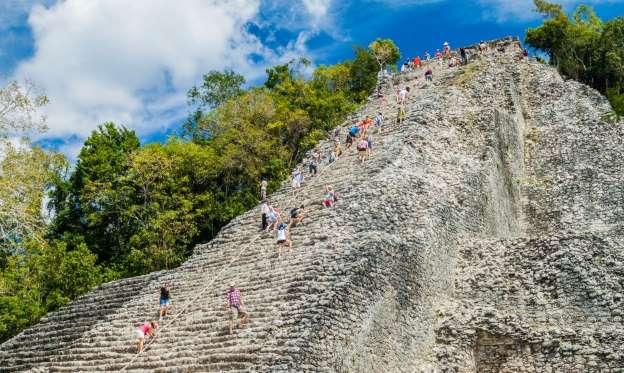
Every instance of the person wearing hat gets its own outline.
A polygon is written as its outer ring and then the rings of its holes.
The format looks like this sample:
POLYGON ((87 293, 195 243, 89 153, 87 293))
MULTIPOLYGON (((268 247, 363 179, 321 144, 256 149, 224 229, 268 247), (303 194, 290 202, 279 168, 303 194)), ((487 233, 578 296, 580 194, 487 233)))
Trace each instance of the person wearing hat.
POLYGON ((244 303, 240 292, 235 286, 234 282, 230 282, 229 287, 227 294, 227 307, 229 314, 229 333, 232 334, 233 330, 234 322, 235 318, 240 319, 237 327, 242 327, 248 321, 249 317, 248 313, 244 309, 244 303))

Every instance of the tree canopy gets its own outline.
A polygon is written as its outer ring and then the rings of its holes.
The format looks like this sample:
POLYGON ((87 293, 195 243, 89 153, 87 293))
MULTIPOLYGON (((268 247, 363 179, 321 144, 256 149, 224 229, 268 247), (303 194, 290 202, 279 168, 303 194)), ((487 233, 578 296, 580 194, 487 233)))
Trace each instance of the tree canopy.
POLYGON ((544 18, 544 22, 538 27, 529 29, 526 34, 526 43, 532 47, 545 52, 549 57, 549 62, 558 68, 563 75, 590 85, 607 95, 616 113, 624 116, 624 17, 619 17, 604 23, 589 6, 580 5, 569 17, 564 11, 561 5, 543 0, 534 0, 536 9, 544 18))

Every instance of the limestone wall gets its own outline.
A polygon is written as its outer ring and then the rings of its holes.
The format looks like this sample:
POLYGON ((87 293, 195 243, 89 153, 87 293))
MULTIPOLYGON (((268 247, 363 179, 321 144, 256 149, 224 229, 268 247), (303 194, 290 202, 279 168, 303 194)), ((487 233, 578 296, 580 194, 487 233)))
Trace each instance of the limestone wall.
MULTIPOLYGON (((386 96, 397 85, 411 85, 406 124, 391 125, 398 108, 389 95, 386 100, 375 97, 353 117, 384 111, 388 124, 384 133, 374 135, 373 157, 361 165, 352 149, 331 166, 323 163, 321 175, 308 177, 301 193, 294 196, 287 184, 270 198, 277 206, 287 209, 303 202, 311 208, 308 223, 293 230, 294 251, 277 260, 274 237, 258 234, 258 211, 251 211, 229 223, 212 242, 197 247, 193 256, 180 268, 103 286, 2 345, 0 349, 0 371, 121 371, 275 372, 286 371, 337 372, 589 372, 620 371, 624 366, 621 304, 624 281, 622 246, 624 145, 623 125, 602 120, 610 108, 603 97, 585 86, 562 79, 553 69, 533 61, 516 61, 515 39, 493 42, 505 46, 505 52, 476 55, 470 64, 456 69, 434 64, 434 83, 426 83, 419 72, 398 76, 395 83, 384 85, 386 96), (143 355, 135 355, 131 346, 133 327, 155 313, 159 286, 165 281, 173 283, 174 319, 166 320, 158 338, 143 355), (234 281, 242 290, 252 321, 248 327, 228 335, 224 305, 224 284, 234 281), (319 204, 324 185, 331 184, 342 194, 334 209, 322 209, 319 204)), ((325 151, 333 145, 325 140, 318 147, 325 151)))

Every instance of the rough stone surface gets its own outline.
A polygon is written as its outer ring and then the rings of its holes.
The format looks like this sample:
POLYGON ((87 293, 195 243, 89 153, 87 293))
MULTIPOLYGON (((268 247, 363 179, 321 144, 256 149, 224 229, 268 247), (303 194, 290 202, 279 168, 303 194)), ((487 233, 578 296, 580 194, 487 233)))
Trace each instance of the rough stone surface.
MULTIPOLYGON (((105 284, 0 346, 0 371, 174 371, 475 372, 624 372, 623 293, 624 280, 622 224, 624 215, 623 165, 624 126, 604 119, 610 108, 605 98, 584 85, 562 79, 554 69, 534 61, 517 62, 512 40, 495 41, 507 51, 475 57, 469 65, 452 69, 435 65, 434 83, 425 83, 421 72, 394 78, 415 88, 407 106, 407 121, 375 136, 374 156, 365 164, 358 163, 353 149, 331 166, 323 165, 321 175, 309 178, 296 198, 287 185, 270 198, 283 208, 320 201, 324 184, 331 183, 343 196, 333 210, 313 207, 308 224, 293 229, 294 251, 278 261, 272 237, 258 235, 258 211, 251 211, 234 220, 211 242, 197 247, 193 256, 178 269, 105 284), (158 287, 165 281, 173 283, 174 318, 166 320, 159 336, 143 355, 133 355, 132 327, 157 313, 158 287), (247 328, 227 335, 224 286, 233 279, 242 290, 253 320, 247 328)), ((356 116, 383 111, 390 120, 396 115, 396 105, 373 98, 356 116)), ((328 150, 331 142, 324 142, 318 147, 328 150)))

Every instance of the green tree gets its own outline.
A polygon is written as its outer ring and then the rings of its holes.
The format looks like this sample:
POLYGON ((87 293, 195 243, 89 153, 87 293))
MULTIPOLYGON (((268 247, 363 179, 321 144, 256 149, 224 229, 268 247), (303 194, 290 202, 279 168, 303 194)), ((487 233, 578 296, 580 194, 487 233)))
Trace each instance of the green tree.
POLYGON ((179 140, 172 140, 165 145, 151 144, 134 153, 130 160, 130 168, 127 174, 127 181, 133 192, 135 203, 127 207, 128 215, 137 216, 137 229, 130 238, 131 249, 125 260, 128 273, 139 273, 177 266, 190 254, 192 246, 200 237, 213 236, 215 232, 205 232, 220 223, 215 193, 220 183, 221 161, 212 148, 193 143, 185 143, 179 140))
POLYGON ((546 18, 541 26, 527 30, 525 43, 548 54, 550 63, 558 68, 562 74, 592 86, 608 96, 616 113, 624 114, 620 97, 624 81, 622 60, 624 57, 624 48, 622 38, 624 34, 624 22, 620 17, 604 24, 590 6, 581 5, 568 17, 560 5, 542 0, 534 0, 536 10, 546 18))
POLYGON ((208 73, 203 75, 203 81, 201 87, 193 86, 187 93, 189 105, 195 108, 189 115, 183 126, 184 133, 196 142, 201 142, 207 140, 212 135, 206 129, 201 121, 204 113, 213 109, 221 105, 227 101, 238 96, 243 93, 243 86, 245 83, 245 78, 241 75, 231 70, 217 71, 213 70, 208 73))
POLYGON ((3 155, 0 161, 0 251, 6 251, 11 253, 22 252, 24 242, 30 239, 43 244, 47 226, 44 215, 43 202, 47 190, 60 173, 67 169, 68 164, 64 156, 60 154, 44 150, 38 147, 32 147, 26 142, 17 147, 6 141, 1 147, 3 155))
POLYGON ((379 70, 379 66, 378 61, 369 50, 359 47, 355 47, 355 59, 349 62, 350 72, 351 77, 350 82, 350 88, 348 91, 348 95, 356 102, 360 103, 364 102, 369 95, 373 92, 377 84, 377 77, 379 70))
POLYGON ((72 250, 68 250, 65 243, 58 241, 41 244, 34 242, 25 243, 28 248, 23 254, 8 257, 0 274, 0 343, 18 333, 29 325, 35 322, 46 313, 66 304, 72 299, 88 291, 105 279, 105 272, 95 264, 97 258, 83 244, 72 250))
POLYGON ((124 177, 129 167, 129 158, 132 152, 139 148, 139 141, 135 132, 123 127, 118 127, 112 123, 107 123, 98 127, 85 142, 79 154, 74 173, 66 183, 61 182, 56 185, 52 206, 57 214, 53 229, 53 237, 59 237, 66 233, 81 235, 90 249, 97 254, 100 261, 109 261, 121 256, 128 250, 127 242, 135 227, 135 218, 124 214, 124 207, 132 203, 132 194, 128 192, 124 177))
POLYGON ((217 71, 213 70, 203 76, 203 81, 201 87, 194 86, 188 91, 187 96, 191 105, 197 105, 201 109, 211 109, 216 108, 230 99, 239 95, 244 91, 242 87, 245 83, 245 78, 241 75, 231 70, 217 71))
POLYGON ((381 70, 389 64, 396 64, 400 57, 400 53, 399 49, 394 42, 390 39, 382 39, 378 38, 369 45, 369 49, 379 65, 379 69, 381 70))

